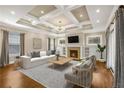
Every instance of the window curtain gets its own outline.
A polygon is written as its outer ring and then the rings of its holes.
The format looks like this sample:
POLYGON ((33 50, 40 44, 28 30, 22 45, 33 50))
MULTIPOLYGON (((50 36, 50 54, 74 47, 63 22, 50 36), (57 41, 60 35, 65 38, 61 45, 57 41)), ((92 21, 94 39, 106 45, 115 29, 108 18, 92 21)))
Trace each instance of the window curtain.
POLYGON ((115 87, 120 88, 124 88, 124 6, 120 6, 118 10, 117 9, 115 17, 116 29, 116 56, 115 71, 115 87))
POLYGON ((2 30, 3 34, 2 45, 1 50, 2 48, 1 53, 1 57, 0 62, 2 67, 3 67, 7 64, 9 64, 9 52, 8 39, 8 32, 6 30, 2 30))
POLYGON ((24 55, 25 53, 25 48, 24 50, 25 44, 24 46, 25 39, 25 35, 26 34, 22 33, 20 35, 20 56, 24 55))
POLYGON ((106 64, 108 69, 109 68, 110 68, 109 64, 110 66, 109 61, 109 45, 110 47, 109 43, 110 39, 109 41, 110 37, 109 39, 110 35, 110 28, 108 28, 106 32, 106 53, 107 57, 106 55, 107 64, 106 64))
POLYGON ((2 66, 1 57, 2 49, 2 45, 3 33, 2 29, 0 29, 0 68, 2 66))
POLYGON ((54 50, 56 50, 55 43, 55 37, 54 40, 54 50))
POLYGON ((50 50, 50 38, 48 38, 48 50, 50 50))

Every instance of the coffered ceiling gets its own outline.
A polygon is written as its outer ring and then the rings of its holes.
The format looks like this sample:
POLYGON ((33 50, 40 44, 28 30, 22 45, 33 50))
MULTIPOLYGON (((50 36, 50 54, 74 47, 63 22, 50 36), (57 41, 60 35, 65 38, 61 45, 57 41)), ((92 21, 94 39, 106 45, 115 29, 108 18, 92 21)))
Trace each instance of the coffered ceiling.
POLYGON ((46 22, 48 22, 56 26, 65 26, 71 24, 72 24, 74 23, 63 14, 58 15, 57 17, 51 18, 51 19, 46 22))
POLYGON ((111 15, 112 11, 115 6, 109 5, 102 6, 98 6, 76 5, 18 5, 14 6, 0 6, 0 11, 1 13, 0 18, 0 22, 8 23, 13 24, 17 24, 22 26, 26 26, 32 29, 36 29, 37 30, 50 32, 55 33, 64 33, 74 31, 88 31, 90 30, 91 32, 96 30, 103 31, 104 31, 109 17, 111 15))
POLYGON ((79 22, 90 21, 87 11, 85 6, 81 6, 81 7, 76 8, 72 10, 71 11, 71 12, 78 21, 79 22))
POLYGON ((37 18, 39 18, 57 9, 54 5, 37 5, 39 6, 35 6, 32 10, 28 12, 28 14, 33 16, 37 18))

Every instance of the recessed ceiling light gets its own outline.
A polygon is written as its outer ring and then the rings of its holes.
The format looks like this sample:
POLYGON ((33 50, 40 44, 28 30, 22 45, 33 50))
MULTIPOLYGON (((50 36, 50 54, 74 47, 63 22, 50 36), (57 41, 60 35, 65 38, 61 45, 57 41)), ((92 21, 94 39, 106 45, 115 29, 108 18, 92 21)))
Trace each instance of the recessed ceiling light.
POLYGON ((80 17, 83 17, 82 13, 81 15, 80 13, 80 17))
POLYGON ((41 14, 44 14, 44 11, 41 11, 41 14))
POLYGON ((100 21, 98 20, 95 22, 100 23, 100 21))
POLYGON ((32 25, 36 25, 36 21, 32 21, 32 25))
POLYGON ((96 13, 99 13, 100 11, 100 9, 98 9, 97 8, 96 13))
POLYGON ((13 11, 9 12, 13 15, 15 15, 15 11, 13 11))

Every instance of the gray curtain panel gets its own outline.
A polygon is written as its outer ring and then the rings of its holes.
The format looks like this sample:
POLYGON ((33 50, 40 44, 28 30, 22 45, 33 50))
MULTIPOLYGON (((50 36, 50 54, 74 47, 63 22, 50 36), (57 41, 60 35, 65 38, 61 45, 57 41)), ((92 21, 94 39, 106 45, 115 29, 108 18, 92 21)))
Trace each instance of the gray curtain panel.
POLYGON ((54 40, 54 50, 56 50, 55 43, 55 37, 54 40))
POLYGON ((115 71, 115 87, 120 88, 124 88, 124 8, 122 5, 121 8, 120 6, 118 10, 117 10, 115 18, 117 19, 115 19, 116 21, 116 56, 115 71))
POLYGON ((49 51, 51 47, 50 46, 50 42, 51 42, 50 38, 48 38, 48 49, 49 51))
POLYGON ((20 35, 20 56, 24 55, 25 53, 25 48, 24 50, 25 44, 24 46, 25 39, 25 35, 26 34, 22 33, 20 35))
POLYGON ((2 45, 1 58, 0 60, 1 62, 3 68, 6 64, 9 64, 9 52, 8 39, 8 32, 3 30, 3 36, 2 45))
MULTIPOLYGON (((110 28, 108 28, 106 32, 106 57, 107 63, 109 58, 109 40, 110 32, 110 28)), ((107 65, 108 68, 108 63, 106 65, 107 65)))
POLYGON ((2 45, 3 33, 2 29, 0 29, 0 68, 2 66, 1 59, 1 55, 2 45))

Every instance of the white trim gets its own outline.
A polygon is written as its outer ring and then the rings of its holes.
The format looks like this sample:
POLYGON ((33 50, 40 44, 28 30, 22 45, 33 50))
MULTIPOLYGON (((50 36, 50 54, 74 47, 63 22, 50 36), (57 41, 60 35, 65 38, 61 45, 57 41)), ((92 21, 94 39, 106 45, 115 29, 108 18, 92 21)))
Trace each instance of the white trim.
POLYGON ((88 41, 90 37, 93 37, 91 38, 96 37, 100 37, 100 45, 102 45, 103 44, 102 39, 102 35, 96 35, 92 36, 88 36, 86 38, 86 45, 98 45, 96 44, 89 44, 88 41))

